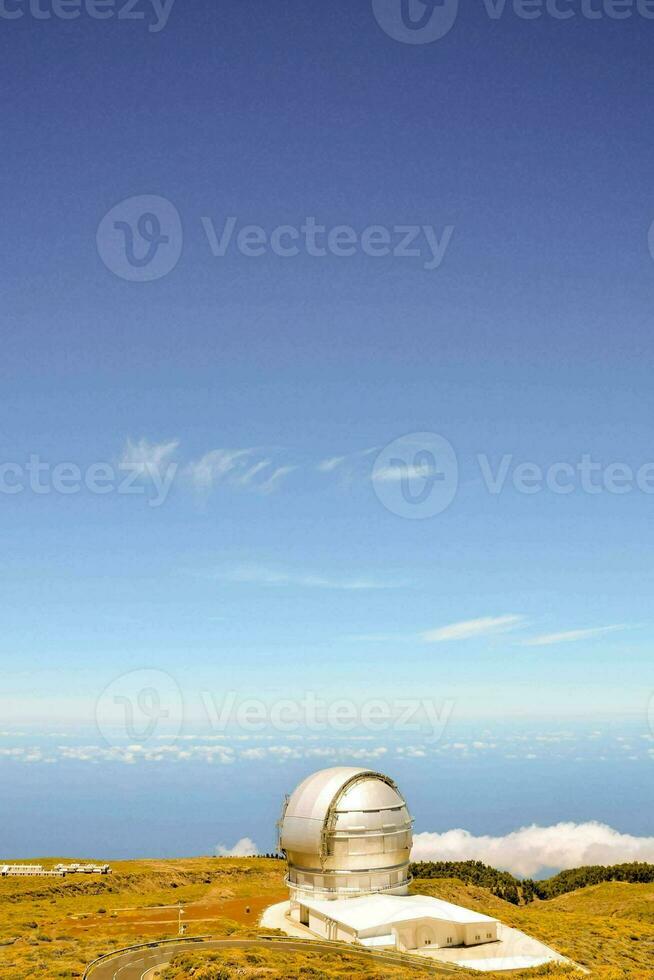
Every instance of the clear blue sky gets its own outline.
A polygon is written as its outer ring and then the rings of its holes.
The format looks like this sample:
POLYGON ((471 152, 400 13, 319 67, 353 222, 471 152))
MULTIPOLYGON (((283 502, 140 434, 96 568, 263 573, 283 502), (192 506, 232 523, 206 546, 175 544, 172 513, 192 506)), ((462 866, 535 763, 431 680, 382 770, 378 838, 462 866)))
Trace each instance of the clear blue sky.
POLYGON ((15 724, 53 718, 88 722, 100 691, 121 673, 145 666, 171 672, 191 699, 202 689, 327 694, 452 697, 461 716, 520 714, 645 714, 653 686, 651 588, 653 496, 637 490, 624 494, 486 492, 476 455, 549 464, 583 458, 638 467, 653 460, 651 367, 654 269, 647 233, 654 216, 654 145, 647 135, 652 89, 654 20, 523 20, 510 13, 491 21, 480 5, 465 5, 449 35, 432 44, 404 45, 381 31, 368 2, 178 2, 164 30, 150 34, 146 22, 0 20, 0 59, 3 68, 2 181, 2 461, 23 464, 32 453, 50 462, 115 463, 139 443, 180 465, 167 502, 155 509, 136 495, 2 493, 2 712, 15 724), (452 225, 454 231, 440 268, 430 271, 411 258, 211 255, 201 218, 222 224, 227 216, 269 229, 315 217, 326 226, 452 225), (456 448, 460 490, 447 511, 426 520, 405 519, 382 506, 370 481, 371 449, 425 430, 441 434, 456 448), (95 245, 101 218, 119 202, 139 195, 161 195, 179 210, 185 236, 175 270, 154 282, 128 282, 108 270, 95 245), (198 493, 198 460, 223 450, 248 449, 247 464, 198 493), (285 469, 263 493, 261 479, 285 469))

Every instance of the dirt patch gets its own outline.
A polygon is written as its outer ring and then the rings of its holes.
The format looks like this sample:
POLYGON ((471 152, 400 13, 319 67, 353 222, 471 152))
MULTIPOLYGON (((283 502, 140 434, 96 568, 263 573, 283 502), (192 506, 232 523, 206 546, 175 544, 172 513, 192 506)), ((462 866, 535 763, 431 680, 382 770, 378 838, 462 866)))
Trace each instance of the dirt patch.
MULTIPOLYGON (((269 906, 287 898, 287 891, 279 891, 264 897, 242 898, 228 898, 207 902, 200 902, 183 905, 182 921, 188 928, 197 925, 211 932, 211 923, 221 919, 229 919, 243 925, 256 925, 263 911, 269 906)), ((144 908, 121 911, 114 914, 94 915, 73 920, 70 924, 71 931, 78 933, 97 929, 101 924, 103 929, 112 928, 151 935, 167 934, 176 935, 179 918, 178 906, 161 908, 144 908)), ((188 929, 195 933, 197 929, 188 929)))

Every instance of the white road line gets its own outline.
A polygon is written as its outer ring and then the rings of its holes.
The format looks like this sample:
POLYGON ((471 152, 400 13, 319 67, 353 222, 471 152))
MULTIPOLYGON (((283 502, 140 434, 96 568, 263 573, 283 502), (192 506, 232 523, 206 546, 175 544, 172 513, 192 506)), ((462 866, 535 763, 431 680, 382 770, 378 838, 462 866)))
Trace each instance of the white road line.
POLYGON ((137 964, 142 961, 137 960, 127 964, 114 973, 113 980, 117 980, 119 976, 124 970, 133 968, 137 964))

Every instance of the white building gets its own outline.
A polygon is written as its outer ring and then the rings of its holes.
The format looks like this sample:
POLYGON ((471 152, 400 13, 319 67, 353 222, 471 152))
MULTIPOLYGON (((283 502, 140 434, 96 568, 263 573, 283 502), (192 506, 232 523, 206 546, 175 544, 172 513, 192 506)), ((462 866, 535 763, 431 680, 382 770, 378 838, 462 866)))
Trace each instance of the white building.
POLYGON ((34 865, 22 864, 20 865, 6 865, 0 866, 0 877, 40 877, 63 876, 62 872, 55 870, 46 870, 40 865, 34 865))
POLYGON ((367 769, 340 767, 319 771, 302 782, 285 802, 280 825, 280 847, 287 856, 291 919, 323 938, 405 950, 433 947, 471 946, 498 940, 498 920, 431 897, 408 895, 410 850, 412 845, 412 820, 403 796, 391 778, 367 769))

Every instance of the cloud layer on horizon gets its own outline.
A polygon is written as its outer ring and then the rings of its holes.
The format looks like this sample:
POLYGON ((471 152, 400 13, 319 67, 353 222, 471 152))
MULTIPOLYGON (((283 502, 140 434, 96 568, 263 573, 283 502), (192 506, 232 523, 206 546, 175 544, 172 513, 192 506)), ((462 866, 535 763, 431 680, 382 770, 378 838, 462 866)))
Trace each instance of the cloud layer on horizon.
POLYGON ((563 822, 547 827, 532 825, 499 837, 475 836, 464 829, 455 829, 440 833, 423 832, 415 835, 412 856, 413 861, 455 861, 476 860, 523 877, 532 877, 552 869, 560 870, 591 865, 610 865, 633 861, 654 862, 654 837, 639 837, 622 833, 605 824, 593 821, 584 823, 563 822))

